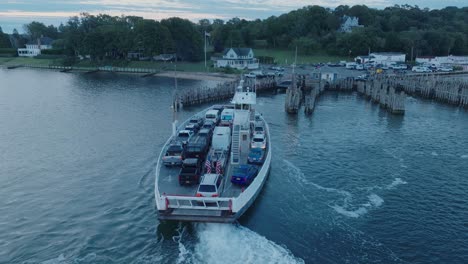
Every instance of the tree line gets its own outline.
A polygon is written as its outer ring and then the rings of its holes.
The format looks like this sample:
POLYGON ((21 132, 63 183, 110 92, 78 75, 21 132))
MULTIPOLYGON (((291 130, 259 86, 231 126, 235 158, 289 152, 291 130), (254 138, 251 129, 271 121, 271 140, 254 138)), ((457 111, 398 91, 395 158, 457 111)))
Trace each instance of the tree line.
MULTIPOLYGON (((220 52, 227 47, 245 47, 291 49, 297 47, 299 53, 308 54, 323 52, 334 55, 346 55, 353 56, 366 54, 370 51, 391 51, 404 52, 415 56, 428 55, 468 55, 468 8, 447 7, 439 10, 422 9, 417 6, 406 5, 375 9, 362 5, 349 6, 341 5, 333 9, 316 6, 307 6, 282 15, 250 21, 244 19, 234 18, 227 21, 202 19, 197 24, 185 19, 173 17, 159 21, 132 16, 112 16, 101 14, 96 16, 85 13, 72 17, 65 23, 57 27, 36 22, 25 25, 25 30, 31 39, 46 36, 56 39, 54 46, 68 56, 90 55, 92 60, 101 60, 105 58, 124 59, 129 51, 139 51, 147 57, 164 53, 176 53, 179 58, 189 61, 197 61, 203 58, 204 32, 211 32, 209 41, 215 52, 220 52), (361 26, 348 33, 338 32, 344 16, 357 17, 361 26)), ((21 45, 25 40, 16 32, 11 39, 21 45)), ((4 35, 0 30, 0 48, 7 45, 4 35)))

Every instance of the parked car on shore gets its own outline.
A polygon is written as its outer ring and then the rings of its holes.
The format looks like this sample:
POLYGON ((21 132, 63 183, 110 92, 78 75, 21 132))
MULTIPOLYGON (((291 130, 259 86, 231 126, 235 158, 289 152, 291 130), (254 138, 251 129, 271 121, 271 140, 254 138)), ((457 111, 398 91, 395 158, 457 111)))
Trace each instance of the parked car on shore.
POLYGON ((428 73, 432 72, 432 70, 425 66, 413 66, 412 68, 412 72, 419 73, 428 73))
POLYGON ((438 68, 437 71, 445 72, 449 72, 454 71, 453 67, 449 66, 445 66, 438 68))

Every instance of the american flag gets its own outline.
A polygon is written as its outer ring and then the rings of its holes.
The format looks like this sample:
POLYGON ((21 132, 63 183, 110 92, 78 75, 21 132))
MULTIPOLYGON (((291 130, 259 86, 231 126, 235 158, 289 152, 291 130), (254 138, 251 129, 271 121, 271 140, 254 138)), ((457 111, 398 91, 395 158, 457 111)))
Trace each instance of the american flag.
POLYGON ((222 162, 218 161, 216 163, 216 174, 221 174, 221 163, 222 162))
POLYGON ((206 173, 209 173, 207 174, 211 173, 211 162, 207 159, 205 163, 206 169, 206 173))

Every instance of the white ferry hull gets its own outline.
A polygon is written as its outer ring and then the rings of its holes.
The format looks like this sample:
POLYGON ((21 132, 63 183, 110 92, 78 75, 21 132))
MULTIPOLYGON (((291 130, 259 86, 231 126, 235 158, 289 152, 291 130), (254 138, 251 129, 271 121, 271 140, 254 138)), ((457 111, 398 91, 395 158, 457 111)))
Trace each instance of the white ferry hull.
MULTIPOLYGON (((252 183, 236 196, 231 197, 222 195, 221 197, 198 197, 188 194, 169 194, 162 190, 159 185, 163 180, 161 171, 165 170, 162 166, 162 157, 167 146, 170 143, 171 137, 166 143, 161 152, 156 166, 155 193, 156 204, 158 211, 158 218, 162 220, 186 221, 197 222, 207 222, 230 223, 234 222, 245 213, 259 195, 265 184, 269 173, 272 153, 271 142, 271 138, 268 125, 262 117, 261 118, 265 126, 265 130, 267 137, 267 145, 264 163, 259 167, 259 171, 252 183)), ((181 124, 182 128, 187 121, 181 124)), ((205 112, 205 110, 197 114, 205 112)))

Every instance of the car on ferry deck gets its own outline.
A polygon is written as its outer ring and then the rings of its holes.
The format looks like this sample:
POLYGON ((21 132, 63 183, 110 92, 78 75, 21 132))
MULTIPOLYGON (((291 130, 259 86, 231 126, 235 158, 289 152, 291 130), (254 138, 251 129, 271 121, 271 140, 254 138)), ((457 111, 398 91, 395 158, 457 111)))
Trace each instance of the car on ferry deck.
POLYGON ((263 164, 265 157, 265 150, 260 148, 252 148, 249 153, 248 156, 248 163, 251 164, 263 164))
POLYGON ((189 123, 185 126, 185 130, 187 130, 191 131, 195 134, 199 131, 199 127, 198 124, 194 123, 189 123))
POLYGON ((257 175, 258 173, 258 169, 256 166, 252 165, 241 165, 235 169, 231 177, 231 182, 235 184, 244 185, 249 185, 254 179, 257 175))
POLYGON ((211 120, 207 120, 206 122, 205 120, 203 127, 202 125, 202 129, 208 129, 212 131, 214 130, 216 126, 214 122, 211 120))
POLYGON ((220 126, 231 126, 234 119, 234 109, 224 109, 221 114, 220 126))
POLYGON ((162 157, 162 161, 165 166, 169 166, 176 165, 180 166, 183 162, 183 160, 185 157, 185 150, 181 142, 173 142, 168 148, 166 151, 165 155, 162 157))
POLYGON ((177 140, 181 142, 185 145, 191 139, 194 134, 194 132, 189 130, 180 130, 177 135, 177 140))
POLYGON ((208 110, 205 114, 205 120, 210 120, 214 122, 216 126, 219 123, 220 113, 218 110, 210 109, 212 110, 208 110))
POLYGON ((253 132, 254 136, 256 134, 264 134, 265 132, 265 130, 263 124, 261 122, 257 122, 254 127, 253 132))
POLYGON ((203 175, 199 186, 197 190, 196 195, 198 197, 218 197, 221 195, 224 185, 223 180, 223 176, 220 174, 215 174, 209 173, 211 174, 205 174, 203 175))
POLYGON ((193 124, 197 124, 197 125, 199 128, 202 127, 203 123, 203 118, 198 116, 196 116, 192 117, 189 121, 189 123, 193 124))
POLYGON ((266 147, 266 138, 265 134, 254 134, 251 143, 251 148, 258 148, 265 149, 266 147))
POLYGON ((198 136, 205 137, 210 144, 211 144, 212 139, 213 135, 213 130, 207 129, 208 128, 203 128, 198 132, 198 136))

